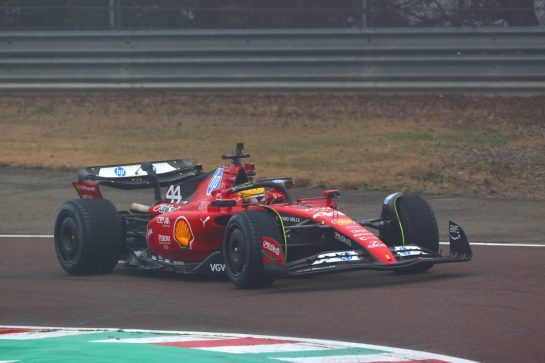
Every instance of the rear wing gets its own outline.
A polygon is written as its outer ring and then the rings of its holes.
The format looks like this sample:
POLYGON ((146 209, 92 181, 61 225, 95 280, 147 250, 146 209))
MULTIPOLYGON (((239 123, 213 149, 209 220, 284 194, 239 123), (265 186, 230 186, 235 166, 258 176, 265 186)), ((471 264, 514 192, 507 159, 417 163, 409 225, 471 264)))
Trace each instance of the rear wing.
POLYGON ((101 194, 98 187, 102 185, 118 189, 141 189, 174 184, 178 184, 191 177, 198 175, 202 173, 202 166, 199 164, 193 164, 190 160, 184 159, 170 160, 146 162, 131 164, 97 166, 80 168, 78 172, 78 182, 74 182, 74 185, 81 198, 101 198, 101 194), (151 168, 155 173, 148 173, 151 168))

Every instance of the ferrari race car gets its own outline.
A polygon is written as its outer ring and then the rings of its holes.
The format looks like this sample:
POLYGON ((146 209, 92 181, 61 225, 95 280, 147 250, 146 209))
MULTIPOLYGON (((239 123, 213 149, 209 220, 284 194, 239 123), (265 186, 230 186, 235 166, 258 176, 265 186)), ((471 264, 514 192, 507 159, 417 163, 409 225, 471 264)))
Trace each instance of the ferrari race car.
POLYGON ((337 209, 338 190, 326 190, 321 197, 293 200, 289 190, 294 183, 291 178, 254 180, 255 169, 252 163, 242 163, 241 159, 250 157, 239 143, 234 154, 221 155, 231 163, 205 173, 201 166, 184 159, 124 165, 89 167, 79 169, 79 181, 72 183, 81 198, 64 203, 57 217, 54 232, 55 251, 61 265, 69 274, 82 275, 109 272, 119 263, 149 270, 168 270, 188 274, 226 274, 231 282, 239 288, 257 288, 271 286, 276 278, 339 271, 364 270, 391 270, 400 273, 417 273, 427 271, 435 264, 469 261, 473 255, 464 231, 452 221, 449 225, 450 255, 440 255, 437 223, 432 209, 424 199, 414 194, 393 193, 385 198, 380 219, 354 220, 337 209), (133 203, 127 211, 118 211, 110 201, 102 197, 101 186, 123 189, 149 188, 154 190, 154 202, 150 206, 133 203), (164 199, 161 189, 166 190, 164 199))

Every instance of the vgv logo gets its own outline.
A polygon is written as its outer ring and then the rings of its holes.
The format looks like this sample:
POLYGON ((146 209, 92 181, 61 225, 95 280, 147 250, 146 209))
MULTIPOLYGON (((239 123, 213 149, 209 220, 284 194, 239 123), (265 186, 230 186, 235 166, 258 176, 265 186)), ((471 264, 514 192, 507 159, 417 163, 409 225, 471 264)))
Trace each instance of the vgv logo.
POLYGON ((212 272, 224 272, 225 270, 225 264, 222 264, 219 263, 215 264, 210 264, 210 268, 212 272))
POLYGON ((124 177, 126 174, 126 172, 124 168, 122 167, 116 167, 114 170, 115 174, 119 177, 124 177))
POLYGON ((214 172, 213 176, 210 181, 207 188, 207 195, 211 195, 211 193, 215 190, 219 188, 222 178, 223 172, 223 168, 219 168, 214 172))

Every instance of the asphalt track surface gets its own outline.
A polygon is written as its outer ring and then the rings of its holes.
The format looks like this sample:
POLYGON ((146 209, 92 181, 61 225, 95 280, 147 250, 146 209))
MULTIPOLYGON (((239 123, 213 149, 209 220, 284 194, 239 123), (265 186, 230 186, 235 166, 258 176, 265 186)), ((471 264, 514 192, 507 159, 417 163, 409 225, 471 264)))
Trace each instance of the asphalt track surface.
MULTIPOLYGON (((279 335, 351 341, 426 351, 485 362, 542 362, 545 356, 545 309, 545 247, 506 247, 474 246, 474 258, 470 263, 435 266, 430 272, 421 275, 399 276, 392 273, 365 271, 278 280, 272 289, 246 291, 236 289, 227 281, 139 271, 119 266, 112 274, 74 278, 63 271, 56 260, 51 238, 0 238, 0 325, 99 327, 209 331, 279 335)), ((430 201, 444 230, 449 216, 464 227, 470 239, 486 242, 545 244, 544 201, 485 200, 431 197, 430 201)), ((50 234, 56 212, 63 201, 76 197, 69 184, 74 173, 0 168, 0 202, 3 207, 0 234, 50 234)), ((371 217, 377 214, 384 193, 346 192, 340 202, 342 208, 356 217, 371 217)), ((115 201, 122 206, 130 200, 145 202, 149 195, 124 195, 115 201)), ((302 195, 316 191, 298 191, 302 195)))

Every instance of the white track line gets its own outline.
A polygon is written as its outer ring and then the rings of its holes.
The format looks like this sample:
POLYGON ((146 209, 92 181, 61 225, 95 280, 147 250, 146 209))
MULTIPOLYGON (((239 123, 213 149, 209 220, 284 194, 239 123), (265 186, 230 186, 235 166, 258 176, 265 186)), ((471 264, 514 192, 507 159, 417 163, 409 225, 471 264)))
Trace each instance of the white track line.
MULTIPOLYGON (((348 355, 332 356, 312 357, 280 358, 271 358, 277 360, 295 363, 368 363, 389 362, 393 362, 393 363, 402 361, 407 362, 411 361, 415 363, 415 361, 398 357, 385 355, 386 354, 367 354, 363 355, 348 355)), ((428 361, 427 360, 418 360, 421 361, 428 361)))
MULTIPOLYGON (((508 243, 486 242, 469 242, 473 246, 477 246, 510 247, 530 247, 545 248, 545 244, 535 243, 536 244, 526 243, 508 243)), ((0 235, 0 238, 53 238, 53 235, 0 235)), ((440 241, 440 244, 445 245, 449 245, 449 242, 440 241)))
MULTIPOLYGON (((481 242, 470 242, 471 247, 472 246, 489 246, 510 247, 545 247, 545 244, 541 244, 517 243, 503 243, 481 242)), ((444 245, 448 245, 451 243, 447 242, 440 242, 440 244, 444 245)))
POLYGON ((51 235, 0 235, 0 238, 52 238, 55 236, 51 235))

